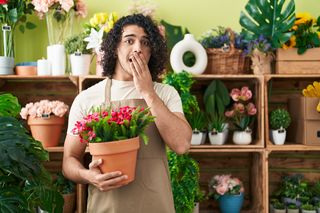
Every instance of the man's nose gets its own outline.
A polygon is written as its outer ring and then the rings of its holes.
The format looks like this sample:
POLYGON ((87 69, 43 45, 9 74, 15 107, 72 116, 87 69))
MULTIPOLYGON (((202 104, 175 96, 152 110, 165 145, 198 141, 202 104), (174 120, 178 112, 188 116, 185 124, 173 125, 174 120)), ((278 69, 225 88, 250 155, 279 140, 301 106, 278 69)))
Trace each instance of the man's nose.
POLYGON ((134 52, 141 53, 142 49, 141 50, 142 46, 140 43, 141 42, 136 42, 134 46, 134 52))

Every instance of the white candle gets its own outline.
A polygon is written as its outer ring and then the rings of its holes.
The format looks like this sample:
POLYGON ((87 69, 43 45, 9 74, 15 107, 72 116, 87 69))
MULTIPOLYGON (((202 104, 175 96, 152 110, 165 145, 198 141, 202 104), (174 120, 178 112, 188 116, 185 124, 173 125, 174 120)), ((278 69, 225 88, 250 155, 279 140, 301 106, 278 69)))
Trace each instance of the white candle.
POLYGON ((51 72, 53 76, 56 76, 65 75, 66 63, 66 58, 65 49, 63 45, 58 45, 52 45, 47 47, 47 57, 51 65, 51 72))
POLYGON ((50 62, 48 60, 44 59, 39 59, 37 62, 37 72, 39 76, 42 76, 51 75, 50 62))

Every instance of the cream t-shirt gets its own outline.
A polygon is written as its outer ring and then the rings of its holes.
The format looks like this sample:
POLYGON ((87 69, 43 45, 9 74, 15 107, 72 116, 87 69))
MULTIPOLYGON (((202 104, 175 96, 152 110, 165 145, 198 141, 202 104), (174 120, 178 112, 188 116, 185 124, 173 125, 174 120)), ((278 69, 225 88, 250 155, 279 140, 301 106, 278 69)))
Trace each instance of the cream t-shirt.
MULTIPOLYGON (((86 116, 92 107, 101 105, 106 102, 106 85, 107 79, 102 81, 83 91, 77 95, 70 109, 67 134, 72 134, 72 130, 75 126, 75 122, 82 120, 84 116, 86 116)), ((169 85, 155 82, 153 82, 154 88, 157 94, 163 102, 168 108, 172 112, 179 112, 183 113, 181 98, 175 88, 169 85)), ((142 99, 142 97, 136 89, 133 81, 121 81, 112 79, 111 92, 111 101, 115 101, 129 99, 142 99)))

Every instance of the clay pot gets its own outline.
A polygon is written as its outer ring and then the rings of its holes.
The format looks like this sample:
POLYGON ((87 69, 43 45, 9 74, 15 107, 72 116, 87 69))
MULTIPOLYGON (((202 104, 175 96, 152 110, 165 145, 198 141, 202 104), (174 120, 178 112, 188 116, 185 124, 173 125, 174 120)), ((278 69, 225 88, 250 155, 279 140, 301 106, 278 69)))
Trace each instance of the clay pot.
POLYGON ((43 118, 39 117, 35 118, 28 117, 28 124, 30 128, 33 138, 41 142, 44 148, 58 146, 60 140, 63 124, 64 126, 64 117, 58 117, 53 115, 47 118, 43 118))
POLYGON ((99 167, 102 173, 105 173, 117 171, 121 171, 123 174, 128 176, 128 179, 127 179, 118 183, 121 184, 128 183, 134 180, 135 176, 135 172, 137 155, 138 150, 140 146, 139 137, 129 139, 110 142, 89 143, 89 150, 93 160, 103 159, 103 163, 99 167))

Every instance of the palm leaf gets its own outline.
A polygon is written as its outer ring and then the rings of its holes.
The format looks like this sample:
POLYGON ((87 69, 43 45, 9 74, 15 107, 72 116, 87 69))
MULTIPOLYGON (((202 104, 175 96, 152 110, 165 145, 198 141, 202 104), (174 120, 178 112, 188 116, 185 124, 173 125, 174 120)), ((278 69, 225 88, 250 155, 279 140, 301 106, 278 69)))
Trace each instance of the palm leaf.
POLYGON ((293 0, 290 0, 284 9, 284 4, 285 0, 249 0, 245 7, 247 14, 241 11, 240 18, 240 24, 253 38, 257 38, 261 35, 263 35, 271 41, 274 48, 278 48, 282 46, 285 42, 289 40, 293 32, 288 32, 294 24, 295 18, 295 4, 293 0))

